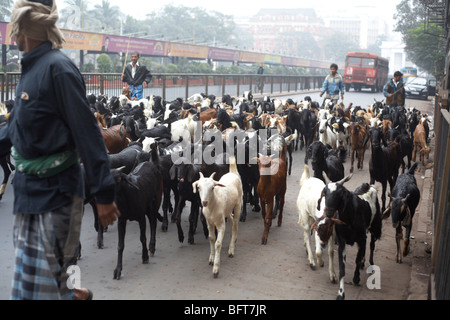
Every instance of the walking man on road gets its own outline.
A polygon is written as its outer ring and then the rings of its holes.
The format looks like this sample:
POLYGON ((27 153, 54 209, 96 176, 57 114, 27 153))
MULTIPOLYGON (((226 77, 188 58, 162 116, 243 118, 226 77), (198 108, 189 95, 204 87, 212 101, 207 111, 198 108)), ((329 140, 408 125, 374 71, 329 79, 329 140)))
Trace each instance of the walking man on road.
POLYGON ((330 67, 331 72, 325 79, 322 86, 320 96, 321 98, 325 92, 326 94, 325 99, 329 99, 335 104, 337 104, 339 99, 339 92, 341 92, 341 96, 342 102, 344 99, 344 84, 342 76, 337 72, 338 68, 337 64, 333 63, 330 67))
POLYGON ((405 92, 403 80, 403 74, 399 71, 394 72, 394 78, 389 80, 384 87, 384 95, 386 98, 386 105, 389 106, 389 111, 390 113, 399 108, 404 107, 405 101, 405 92))
POLYGON ((99 218, 104 226, 112 224, 120 214, 114 202, 115 183, 109 169, 109 162, 101 132, 87 102, 84 80, 78 69, 67 56, 59 50, 64 42, 63 36, 56 24, 58 17, 56 2, 52 0, 16 0, 12 9, 11 22, 11 36, 15 38, 19 50, 23 52, 21 77, 16 89, 15 102, 6 126, 0 130, 0 157, 7 155, 10 150, 16 165, 14 181, 14 214, 13 239, 15 250, 15 265, 10 298, 14 300, 47 300, 72 299, 83 300, 92 299, 92 292, 84 288, 75 288, 69 278, 68 272, 76 262, 80 238, 84 191, 85 186, 80 159, 83 163, 90 191, 96 198, 99 218))
POLYGON ((131 62, 125 68, 124 72, 121 77, 121 81, 128 83, 129 88, 132 92, 132 96, 139 100, 143 98, 143 89, 147 87, 151 80, 152 76, 150 72, 146 67, 138 62, 140 56, 138 52, 133 52, 131 55, 131 62))

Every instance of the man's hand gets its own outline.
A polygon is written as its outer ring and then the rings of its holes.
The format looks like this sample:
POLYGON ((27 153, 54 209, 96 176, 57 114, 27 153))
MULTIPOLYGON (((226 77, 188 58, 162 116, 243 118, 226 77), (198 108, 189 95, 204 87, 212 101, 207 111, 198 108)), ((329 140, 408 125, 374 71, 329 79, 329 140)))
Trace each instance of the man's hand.
POLYGON ((388 96, 386 97, 391 97, 395 94, 390 93, 392 94, 388 94, 388 96))
POLYGON ((323 93, 322 91, 320 94, 320 97, 322 97, 323 93))
POLYGON ((148 85, 146 81, 143 82, 143 87, 146 88, 148 87, 148 85))
POLYGON ((103 226, 106 227, 113 224, 116 219, 121 215, 115 203, 114 202, 110 204, 99 204, 97 203, 98 216, 103 226))

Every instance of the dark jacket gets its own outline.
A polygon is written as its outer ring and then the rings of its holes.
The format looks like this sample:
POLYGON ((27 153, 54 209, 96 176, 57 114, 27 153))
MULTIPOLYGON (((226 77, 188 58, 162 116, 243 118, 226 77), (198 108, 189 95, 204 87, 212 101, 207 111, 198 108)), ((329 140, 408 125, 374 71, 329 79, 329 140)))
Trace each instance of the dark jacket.
POLYGON ((128 64, 125 69, 124 73, 123 82, 127 82, 130 86, 131 85, 135 86, 142 85, 144 81, 148 83, 150 83, 152 76, 149 70, 144 66, 140 64, 136 67, 136 71, 134 79, 132 76, 132 65, 128 64))
MULTIPOLYGON (((0 156, 7 154, 12 144, 21 156, 27 159, 31 159, 68 150, 77 150, 85 167, 90 189, 97 199, 98 203, 106 204, 114 202, 114 181, 109 169, 109 162, 104 142, 101 133, 87 101, 84 81, 79 71, 69 58, 60 51, 51 49, 51 42, 46 41, 30 52, 24 54, 22 61, 22 74, 16 90, 15 102, 7 125, 0 132, 0 156)), ((40 178, 16 171, 13 184, 15 196, 14 213, 39 214, 70 204, 73 195, 84 197, 84 183, 80 164, 75 164, 66 170, 49 178, 40 178)))
POLYGON ((386 98, 386 105, 391 106, 404 106, 405 102, 405 92, 403 80, 401 79, 396 86, 393 79, 389 80, 384 87, 384 95, 386 98), (388 94, 392 94, 391 93, 395 94, 391 97, 388 97, 388 94))

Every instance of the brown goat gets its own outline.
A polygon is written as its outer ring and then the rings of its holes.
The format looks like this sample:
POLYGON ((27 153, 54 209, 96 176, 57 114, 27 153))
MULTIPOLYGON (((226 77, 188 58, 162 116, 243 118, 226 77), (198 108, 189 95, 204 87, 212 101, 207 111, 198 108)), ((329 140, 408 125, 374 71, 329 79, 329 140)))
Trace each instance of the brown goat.
POLYGON ((429 154, 431 149, 427 146, 426 134, 427 134, 425 127, 423 123, 423 118, 416 127, 414 133, 414 145, 412 157, 412 161, 415 162, 416 160, 416 152, 419 151, 419 156, 420 160, 425 167, 425 156, 427 160, 428 158, 429 160, 429 154))
POLYGON ((131 137, 129 133, 127 133, 125 126, 121 125, 115 125, 106 129, 106 123, 104 117, 100 114, 96 112, 94 115, 100 128, 101 133, 104 140, 106 149, 109 154, 114 154, 118 153, 127 147, 131 141, 131 137))
POLYGON ((281 226, 285 195, 287 184, 286 179, 287 175, 286 156, 288 147, 284 146, 278 158, 272 159, 272 157, 260 154, 257 159, 260 173, 260 177, 257 188, 257 193, 260 199, 261 210, 264 221, 264 229, 262 237, 262 244, 267 244, 268 234, 272 223, 272 219, 276 216, 277 208, 279 209, 278 226, 281 226))
POLYGON ((351 130, 348 130, 352 133, 350 134, 351 154, 351 164, 350 173, 353 173, 354 165, 354 156, 356 151, 358 160, 357 167, 359 169, 363 169, 364 157, 365 151, 369 148, 369 143, 364 144, 365 138, 367 134, 366 126, 356 122, 352 122, 350 125, 351 130))

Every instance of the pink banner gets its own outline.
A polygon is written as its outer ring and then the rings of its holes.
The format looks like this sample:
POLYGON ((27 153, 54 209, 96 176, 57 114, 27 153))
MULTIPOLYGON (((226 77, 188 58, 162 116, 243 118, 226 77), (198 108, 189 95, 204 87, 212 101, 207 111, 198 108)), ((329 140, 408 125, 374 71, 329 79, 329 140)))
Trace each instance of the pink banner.
POLYGON ((240 56, 240 52, 236 50, 223 49, 217 48, 209 48, 209 53, 208 57, 211 59, 215 60, 230 61, 239 61, 240 56))
POLYGON ((0 23, 0 44, 6 44, 6 32, 7 24, 5 23, 0 23))
POLYGON ((167 55, 167 42, 154 40, 150 40, 135 38, 131 38, 120 36, 108 35, 104 35, 103 40, 102 47, 101 51, 106 52, 130 52, 136 51, 143 55, 152 55, 163 56, 167 55))

